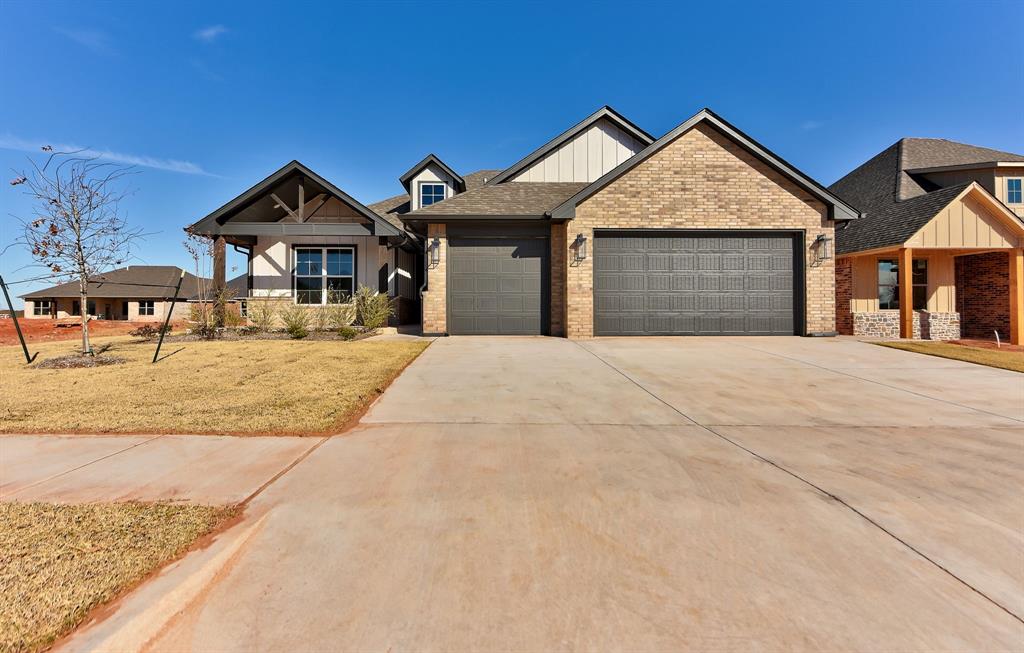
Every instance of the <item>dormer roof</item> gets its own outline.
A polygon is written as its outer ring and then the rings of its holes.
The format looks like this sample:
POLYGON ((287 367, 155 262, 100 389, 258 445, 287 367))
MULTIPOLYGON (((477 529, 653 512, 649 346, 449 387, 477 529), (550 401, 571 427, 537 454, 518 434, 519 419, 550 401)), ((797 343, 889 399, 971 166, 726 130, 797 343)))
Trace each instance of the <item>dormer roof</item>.
POLYGON ((435 154, 431 153, 411 168, 398 179, 407 192, 411 194, 410 185, 412 181, 418 174, 431 165, 437 166, 454 180, 456 193, 463 192, 466 188, 465 180, 439 158, 435 154))

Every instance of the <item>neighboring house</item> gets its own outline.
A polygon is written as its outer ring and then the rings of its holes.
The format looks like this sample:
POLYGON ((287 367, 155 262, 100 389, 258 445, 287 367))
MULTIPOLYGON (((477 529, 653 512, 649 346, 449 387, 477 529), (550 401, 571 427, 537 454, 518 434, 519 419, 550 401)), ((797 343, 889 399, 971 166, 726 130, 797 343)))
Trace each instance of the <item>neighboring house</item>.
POLYGON ((910 337, 930 339, 992 338, 997 330, 1001 338, 1021 344, 1024 300, 1022 283, 1024 235, 1022 184, 1024 177, 1024 156, 940 139, 905 138, 894 144, 832 185, 829 189, 864 212, 861 218, 837 229, 837 326, 840 333, 878 337, 910 337))
POLYGON ((658 139, 606 106, 505 169, 462 174, 431 154, 400 177, 405 193, 367 207, 298 162, 292 162, 188 229, 215 238, 215 280, 224 284, 224 250, 227 243, 249 253, 248 301, 271 301, 315 305, 333 301, 363 283, 399 299, 402 321, 421 321, 425 334, 545 334, 574 337, 645 334, 832 334, 835 328, 834 263, 830 251, 835 225, 858 217, 855 209, 706 108, 658 139))
MULTIPOLYGON (((187 299, 198 295, 200 279, 186 271, 179 296, 181 303, 172 304, 171 300, 182 269, 175 266, 128 266, 98 275, 89 284, 86 311, 89 316, 98 319, 138 321, 163 321, 171 310, 173 320, 183 320, 189 317, 187 299)), ((22 295, 26 319, 40 318, 58 319, 81 316, 79 282, 73 281, 22 295)))

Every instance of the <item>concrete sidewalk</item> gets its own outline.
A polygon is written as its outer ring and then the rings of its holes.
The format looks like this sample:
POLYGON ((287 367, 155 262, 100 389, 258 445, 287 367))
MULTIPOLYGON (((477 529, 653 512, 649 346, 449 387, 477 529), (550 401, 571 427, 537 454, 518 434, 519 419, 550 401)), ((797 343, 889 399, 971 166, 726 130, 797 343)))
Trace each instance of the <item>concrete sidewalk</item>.
POLYGON ((186 501, 203 504, 232 504, 245 499, 316 444, 322 438, 203 436, 41 436, 0 436, 0 500, 39 501, 66 503, 137 500, 142 501, 186 501))
POLYGON ((75 633, 60 650, 516 650, 1018 650, 1024 638, 1024 535, 1021 530, 1024 441, 1018 399, 1024 398, 1024 376, 849 341, 787 338, 600 339, 583 343, 539 338, 450 338, 437 340, 374 405, 355 432, 327 442, 254 499, 243 521, 208 548, 177 562, 118 604, 110 616, 75 633), (956 394, 934 382, 941 378, 960 382, 956 394))

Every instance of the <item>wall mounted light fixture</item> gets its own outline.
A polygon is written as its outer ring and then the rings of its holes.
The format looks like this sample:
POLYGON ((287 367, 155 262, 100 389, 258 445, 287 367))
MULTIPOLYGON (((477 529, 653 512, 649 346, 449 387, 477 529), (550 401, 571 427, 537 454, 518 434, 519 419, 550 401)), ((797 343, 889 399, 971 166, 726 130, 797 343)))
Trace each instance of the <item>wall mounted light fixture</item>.
POLYGON ((441 244, 439 238, 435 237, 430 243, 430 262, 433 267, 439 265, 440 259, 440 252, 441 244))
POLYGON ((582 234, 578 234, 570 247, 573 251, 574 262, 579 263, 587 258, 587 238, 582 234))
POLYGON ((825 234, 819 234, 813 243, 813 245, 815 252, 816 262, 820 263, 830 259, 833 257, 833 253, 832 249, 833 239, 825 234))

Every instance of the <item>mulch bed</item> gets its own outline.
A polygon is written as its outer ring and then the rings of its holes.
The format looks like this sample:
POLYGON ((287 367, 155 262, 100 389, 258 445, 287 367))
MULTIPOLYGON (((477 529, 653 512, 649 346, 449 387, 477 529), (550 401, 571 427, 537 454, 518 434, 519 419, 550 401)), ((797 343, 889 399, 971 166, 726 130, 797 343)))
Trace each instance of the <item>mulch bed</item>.
POLYGON ((62 369, 91 368, 110 365, 114 365, 126 363, 127 359, 122 357, 105 354, 100 354, 93 356, 77 353, 46 359, 33 366, 38 369, 62 369))

